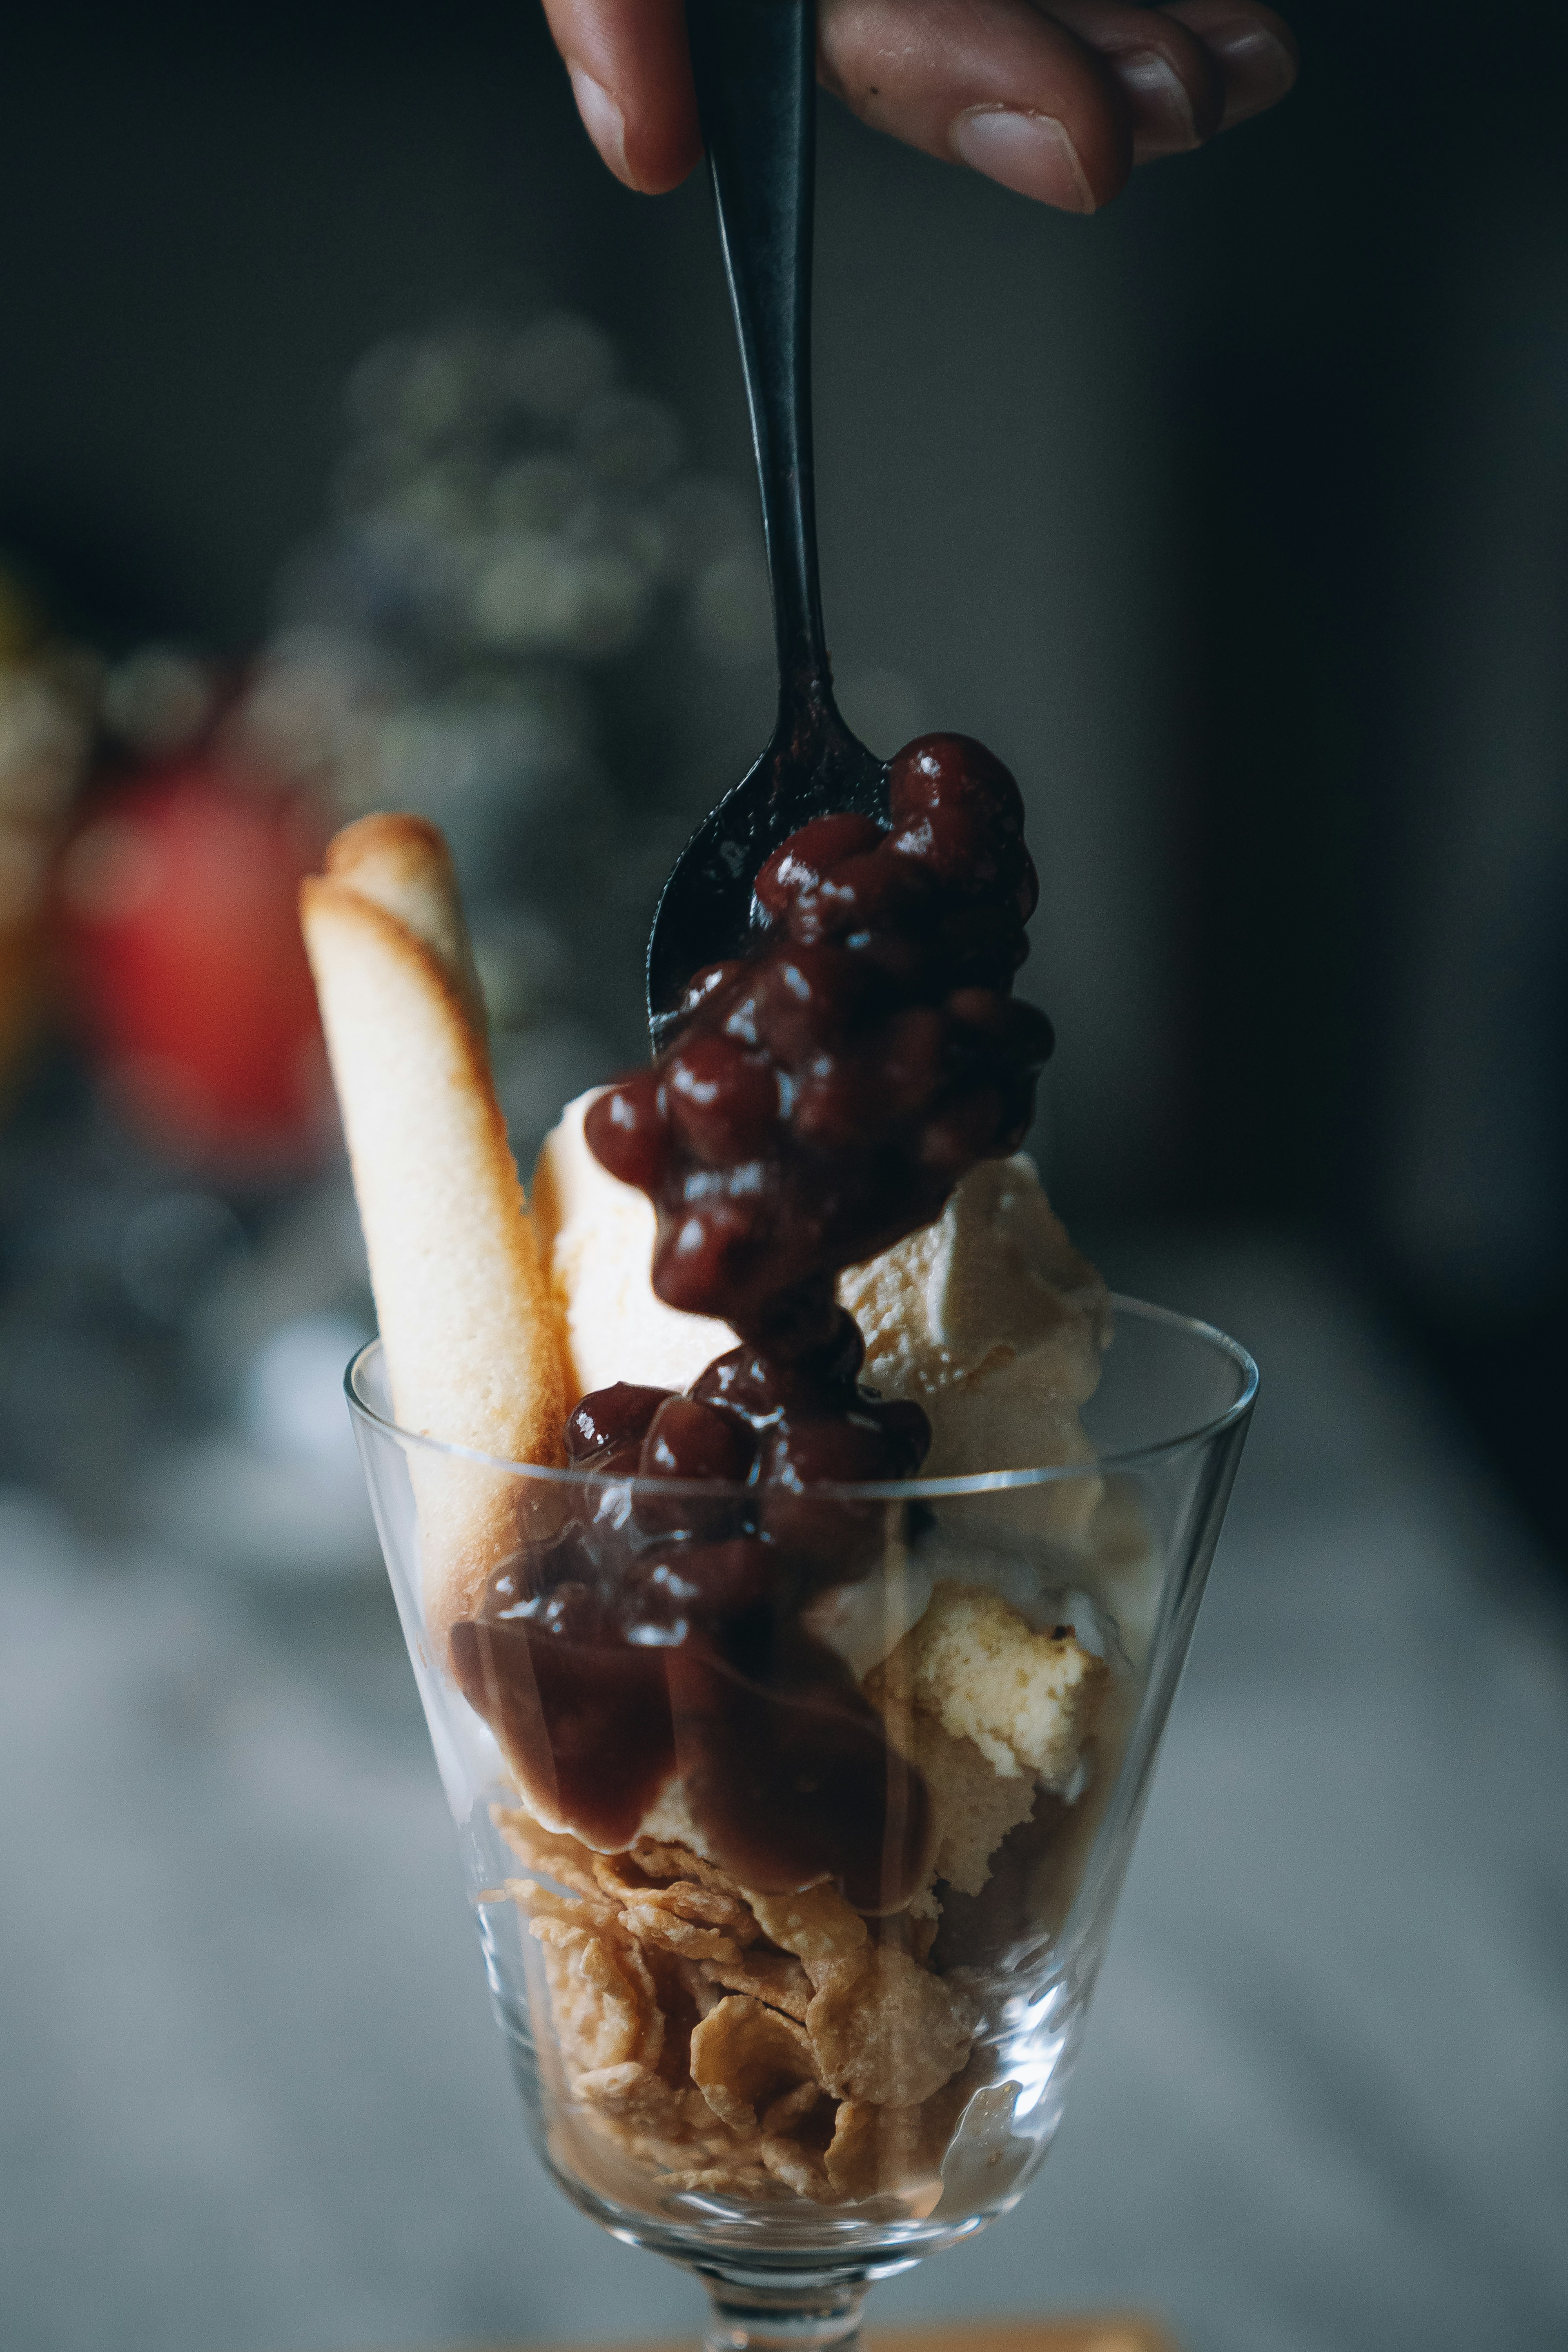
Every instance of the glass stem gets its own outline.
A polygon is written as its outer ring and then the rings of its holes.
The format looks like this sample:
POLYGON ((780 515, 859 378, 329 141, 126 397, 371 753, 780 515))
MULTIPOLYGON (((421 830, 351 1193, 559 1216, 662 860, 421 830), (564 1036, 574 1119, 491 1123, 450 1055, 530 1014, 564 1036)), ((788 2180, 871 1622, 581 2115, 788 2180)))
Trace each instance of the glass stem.
POLYGON ((868 2283, 856 2275, 810 2274, 790 2278, 749 2277, 737 2273, 706 2277, 713 2305, 712 2321, 705 2339, 705 2352, 859 2352, 861 2315, 868 2283))

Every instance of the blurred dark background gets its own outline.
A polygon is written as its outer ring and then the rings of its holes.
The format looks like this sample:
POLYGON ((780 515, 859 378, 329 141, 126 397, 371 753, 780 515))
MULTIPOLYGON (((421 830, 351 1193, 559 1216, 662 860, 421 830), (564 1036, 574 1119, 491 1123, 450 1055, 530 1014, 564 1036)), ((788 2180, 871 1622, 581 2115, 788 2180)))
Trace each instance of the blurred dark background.
MULTIPOLYGON (((1036 1144, 1054 1198, 1114 1282, 1228 1319, 1265 1361, 1266 1394, 1195 1690, 1176 1725, 1166 1800, 1134 1880, 1077 2128, 1049 2172, 1051 2268, 1006 2231, 930 2272, 938 2302, 1163 2298, 1193 2349, 1372 2346, 1562 2342, 1560 2041, 1562 1868, 1548 1758, 1568 1754, 1560 1604, 1568 1513, 1555 1444, 1568 1400, 1568 15, 1292 0, 1302 79, 1279 112, 1136 179, 1101 219, 1062 219, 821 111, 815 359, 824 601, 847 713, 882 751, 928 725, 980 735, 1020 776, 1044 891, 1026 984, 1059 1029, 1036 1144), (1315 1800, 1328 1748, 1358 1765, 1338 1806, 1315 1800)), ((453 821, 496 962, 507 1101, 524 1162, 564 1097, 639 1051, 638 955, 658 879, 690 824, 762 742, 771 707, 743 403, 705 185, 640 201, 597 165, 532 0, 219 10, 151 1, 8 13, 0 89, 0 568, 32 604, 65 783, 16 822, 92 912, 102 872, 69 846, 165 755, 182 694, 223 742, 224 709, 309 667, 346 596, 361 635, 329 680, 335 783, 311 804, 322 824, 459 748, 485 777, 453 821), (561 433, 593 472, 599 605, 500 633, 481 657, 388 615, 406 546, 383 528, 413 389, 541 319, 549 359, 516 511, 553 496, 561 433), (584 452, 590 414, 636 444, 622 472, 584 452), (369 727, 381 785, 341 786, 369 727), (527 782, 528 824, 507 829, 507 777, 527 782), (612 362, 632 407, 600 412, 612 362)), ((206 1154, 125 1114, 134 1055, 54 1007, 9 1054, 0 1177, 0 1605, 37 1713, 13 1710, 19 1825, 3 1867, 68 1923, 105 1851, 126 1994, 14 1910, 0 1942, 24 2061, 0 2142, 16 2242, 15 2340, 41 2347, 333 2345, 679 2326, 659 2266, 608 2250, 540 2187, 518 2190, 562 2274, 494 2261, 518 2152, 484 2022, 446 2024, 465 1929, 419 1907, 448 1866, 440 1811, 344 1430, 337 1381, 370 1307, 342 1173, 328 1146, 206 1154), (416 2150, 419 2194, 358 2185, 369 2142, 416 2150), (101 2238, 79 2271, 72 2182, 91 2176, 101 2238), (112 1783, 120 1830, 70 1843, 112 1783), (193 1856, 239 1856, 214 1902, 193 1856)), ((471 532, 462 449, 392 487, 448 558, 471 532)))
MULTIPOLYGON (((1030 984, 1059 1023, 1047 1161, 1069 1215, 1290 1222, 1331 1231, 1407 1318, 1558 1545, 1568 1531, 1542 1448, 1562 1405, 1564 1221, 1563 520, 1568 481, 1568 158, 1554 110, 1568 50, 1562 12, 1536 5, 1483 28, 1458 9, 1300 1, 1302 82, 1279 115, 1153 171, 1092 225, 1053 216, 869 134, 823 104, 817 345, 825 598, 840 667, 911 680, 923 719, 982 734, 1025 780, 1046 890, 1030 984)), ((345 376, 376 339, 464 313, 568 304, 611 328, 636 384, 671 404, 701 465, 746 487, 745 419, 701 177, 663 203, 633 200, 594 167, 535 10, 464 1, 439 12, 340 4, 246 20, 173 5, 15 16, 0 112, 0 534, 82 633, 110 648, 157 638, 237 655, 266 634, 281 564, 321 520, 345 376)), ((765 658, 729 694, 723 756, 741 760, 768 706, 765 658)), ((727 771, 714 746, 674 797, 682 818, 727 771)))

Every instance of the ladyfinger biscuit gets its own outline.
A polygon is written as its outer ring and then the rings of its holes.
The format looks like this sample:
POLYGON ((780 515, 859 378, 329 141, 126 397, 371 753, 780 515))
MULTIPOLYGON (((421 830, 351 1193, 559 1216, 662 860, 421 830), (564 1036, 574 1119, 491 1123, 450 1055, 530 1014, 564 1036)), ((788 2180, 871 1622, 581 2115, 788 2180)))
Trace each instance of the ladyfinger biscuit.
MULTIPOLYGON (((556 1317, 492 1079, 467 940, 444 843, 416 818, 361 819, 331 844, 327 874, 301 885, 302 924, 319 994, 364 1234, 396 1418, 403 1428, 509 1462, 559 1464, 566 1394, 556 1317)), ((410 1465, 419 1511, 426 1612, 437 1639, 476 1605, 491 1570, 516 1548, 520 1481, 462 1458, 411 1448, 410 1465)))

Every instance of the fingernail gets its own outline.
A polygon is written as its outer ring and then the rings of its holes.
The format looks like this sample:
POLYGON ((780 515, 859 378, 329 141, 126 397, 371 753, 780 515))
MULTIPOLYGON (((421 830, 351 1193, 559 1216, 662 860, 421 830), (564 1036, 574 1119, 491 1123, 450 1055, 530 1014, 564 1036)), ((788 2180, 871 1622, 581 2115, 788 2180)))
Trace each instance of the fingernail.
POLYGON ((1187 89, 1166 58, 1154 49, 1135 49, 1107 57, 1106 61, 1130 100, 1133 122, 1134 161, 1142 162, 1189 150, 1199 142, 1192 102, 1187 89))
POLYGON ((614 173, 629 185, 632 184, 626 162, 624 117, 607 90, 580 66, 569 64, 569 72, 578 109, 592 143, 614 173))
POLYGON ((1298 68, 1295 60, 1277 37, 1251 21, 1240 20, 1204 30, 1202 39, 1223 70, 1226 90, 1222 129, 1260 112, 1281 99, 1296 82, 1298 68))
POLYGON ((1071 211, 1086 214, 1095 211, 1095 199, 1074 145, 1061 121, 1047 115, 997 107, 976 107, 958 116, 949 133, 955 152, 968 166, 1019 194, 1071 211))

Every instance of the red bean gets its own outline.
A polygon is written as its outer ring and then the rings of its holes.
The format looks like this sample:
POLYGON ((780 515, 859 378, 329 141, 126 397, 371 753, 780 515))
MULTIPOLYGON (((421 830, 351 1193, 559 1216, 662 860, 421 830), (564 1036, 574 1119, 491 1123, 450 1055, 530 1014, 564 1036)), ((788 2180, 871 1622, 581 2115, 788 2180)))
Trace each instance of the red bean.
POLYGON ((680 1141, 698 1159, 712 1167, 726 1167, 754 1157, 769 1144, 779 1121, 779 1097, 776 1072, 765 1055, 747 1052, 737 1040, 703 1034, 676 1048, 666 1067, 665 1097, 670 1124, 680 1141))
POLYGON ((651 1192, 659 1184, 666 1163, 668 1150, 659 1082, 653 1072, 641 1073, 610 1088, 591 1105, 584 1122, 585 1139, 603 1167, 621 1181, 651 1192))
POLYGON ((874 849, 883 838, 881 829, 871 818, 852 814, 839 814, 818 818, 789 837, 764 864, 754 885, 757 900, 774 917, 785 914, 801 893, 818 888, 824 876, 857 854, 874 849))

